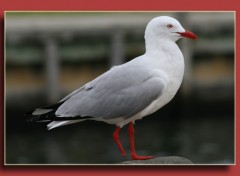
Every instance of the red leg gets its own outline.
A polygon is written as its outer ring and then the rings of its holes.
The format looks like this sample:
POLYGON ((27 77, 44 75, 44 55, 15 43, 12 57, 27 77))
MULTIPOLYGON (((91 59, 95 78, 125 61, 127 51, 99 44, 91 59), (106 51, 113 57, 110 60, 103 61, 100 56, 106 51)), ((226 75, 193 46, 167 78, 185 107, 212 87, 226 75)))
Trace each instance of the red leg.
POLYGON ((139 156, 136 154, 134 140, 134 128, 133 124, 134 125, 132 121, 129 125, 128 132, 129 132, 130 142, 131 156, 133 160, 145 160, 153 158, 152 156, 139 156))
POLYGON ((123 148, 121 144, 119 139, 119 135, 120 127, 117 127, 114 132, 113 134, 113 138, 117 145, 120 151, 122 156, 125 157, 126 155, 126 153, 123 148))

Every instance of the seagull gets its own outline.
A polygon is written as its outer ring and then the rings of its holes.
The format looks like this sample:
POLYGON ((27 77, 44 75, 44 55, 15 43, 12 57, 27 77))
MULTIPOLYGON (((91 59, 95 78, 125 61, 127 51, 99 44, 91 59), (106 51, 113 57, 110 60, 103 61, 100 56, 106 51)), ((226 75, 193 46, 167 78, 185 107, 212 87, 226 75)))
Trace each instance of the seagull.
POLYGON ((193 33, 185 30, 177 20, 168 16, 160 16, 152 19, 147 25, 145 32, 145 46, 146 50, 144 54, 132 60, 121 65, 115 66, 106 72, 71 93, 55 104, 44 108, 39 108, 29 113, 29 121, 40 122, 50 122, 47 126, 49 130, 58 127, 88 120, 102 121, 106 123, 115 125, 116 128, 113 134, 113 138, 119 148, 121 155, 125 157, 126 153, 119 139, 119 133, 121 128, 128 124, 128 130, 130 141, 131 156, 132 160, 144 160, 154 158, 151 156, 140 156, 136 153, 134 141, 134 122, 146 116, 155 112, 172 100, 181 85, 184 73, 184 57, 176 42, 181 38, 197 39, 197 36, 193 33))

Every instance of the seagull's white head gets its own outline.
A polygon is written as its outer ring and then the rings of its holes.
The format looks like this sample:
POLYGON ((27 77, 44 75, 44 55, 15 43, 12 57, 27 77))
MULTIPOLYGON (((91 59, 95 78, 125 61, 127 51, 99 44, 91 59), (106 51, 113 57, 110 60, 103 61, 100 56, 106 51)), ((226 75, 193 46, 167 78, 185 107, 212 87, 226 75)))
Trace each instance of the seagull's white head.
POLYGON ((165 16, 161 16, 153 19, 149 22, 146 28, 145 35, 145 37, 146 43, 148 39, 149 40, 153 42, 155 40, 159 40, 164 41, 164 40, 176 42, 179 39, 184 37, 192 39, 197 39, 197 36, 191 32, 185 30, 177 20, 171 17, 165 16))

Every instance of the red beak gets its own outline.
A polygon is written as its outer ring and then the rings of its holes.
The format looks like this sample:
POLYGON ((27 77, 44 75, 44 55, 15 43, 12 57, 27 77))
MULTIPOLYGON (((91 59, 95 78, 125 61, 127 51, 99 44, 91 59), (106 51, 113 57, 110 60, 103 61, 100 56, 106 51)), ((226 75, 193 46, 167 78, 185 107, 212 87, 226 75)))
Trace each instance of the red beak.
POLYGON ((182 37, 186 37, 191 39, 195 39, 195 40, 199 38, 193 33, 189 31, 184 31, 186 32, 175 32, 181 35, 182 37))

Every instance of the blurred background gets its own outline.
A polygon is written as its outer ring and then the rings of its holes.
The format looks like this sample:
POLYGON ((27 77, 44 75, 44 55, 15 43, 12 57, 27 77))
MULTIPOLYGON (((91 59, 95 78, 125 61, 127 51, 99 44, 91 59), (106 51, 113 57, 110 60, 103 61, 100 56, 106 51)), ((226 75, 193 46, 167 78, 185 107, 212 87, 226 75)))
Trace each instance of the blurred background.
POLYGON ((85 12, 58 13, 44 12, 6 12, 5 19, 5 37, 6 97, 5 134, 6 164, 115 164, 130 159, 129 140, 126 127, 122 129, 120 136, 122 143, 128 154, 128 158, 122 158, 112 137, 115 126, 99 122, 88 121, 63 127, 48 131, 45 123, 27 123, 24 113, 39 107, 44 107, 61 99, 66 95, 93 79, 113 66, 126 62, 145 52, 144 39, 144 31, 147 24, 151 19, 157 16, 168 15, 178 19, 184 28, 198 34, 199 40, 195 41, 184 39, 177 41, 185 58, 186 67, 183 84, 174 99, 167 105, 155 113, 136 122, 135 129, 135 138, 137 153, 141 155, 166 156, 179 156, 187 158, 198 164, 234 164, 234 43, 234 12, 216 12, 212 13, 202 12, 181 13, 171 12, 143 12, 129 13, 85 12))

